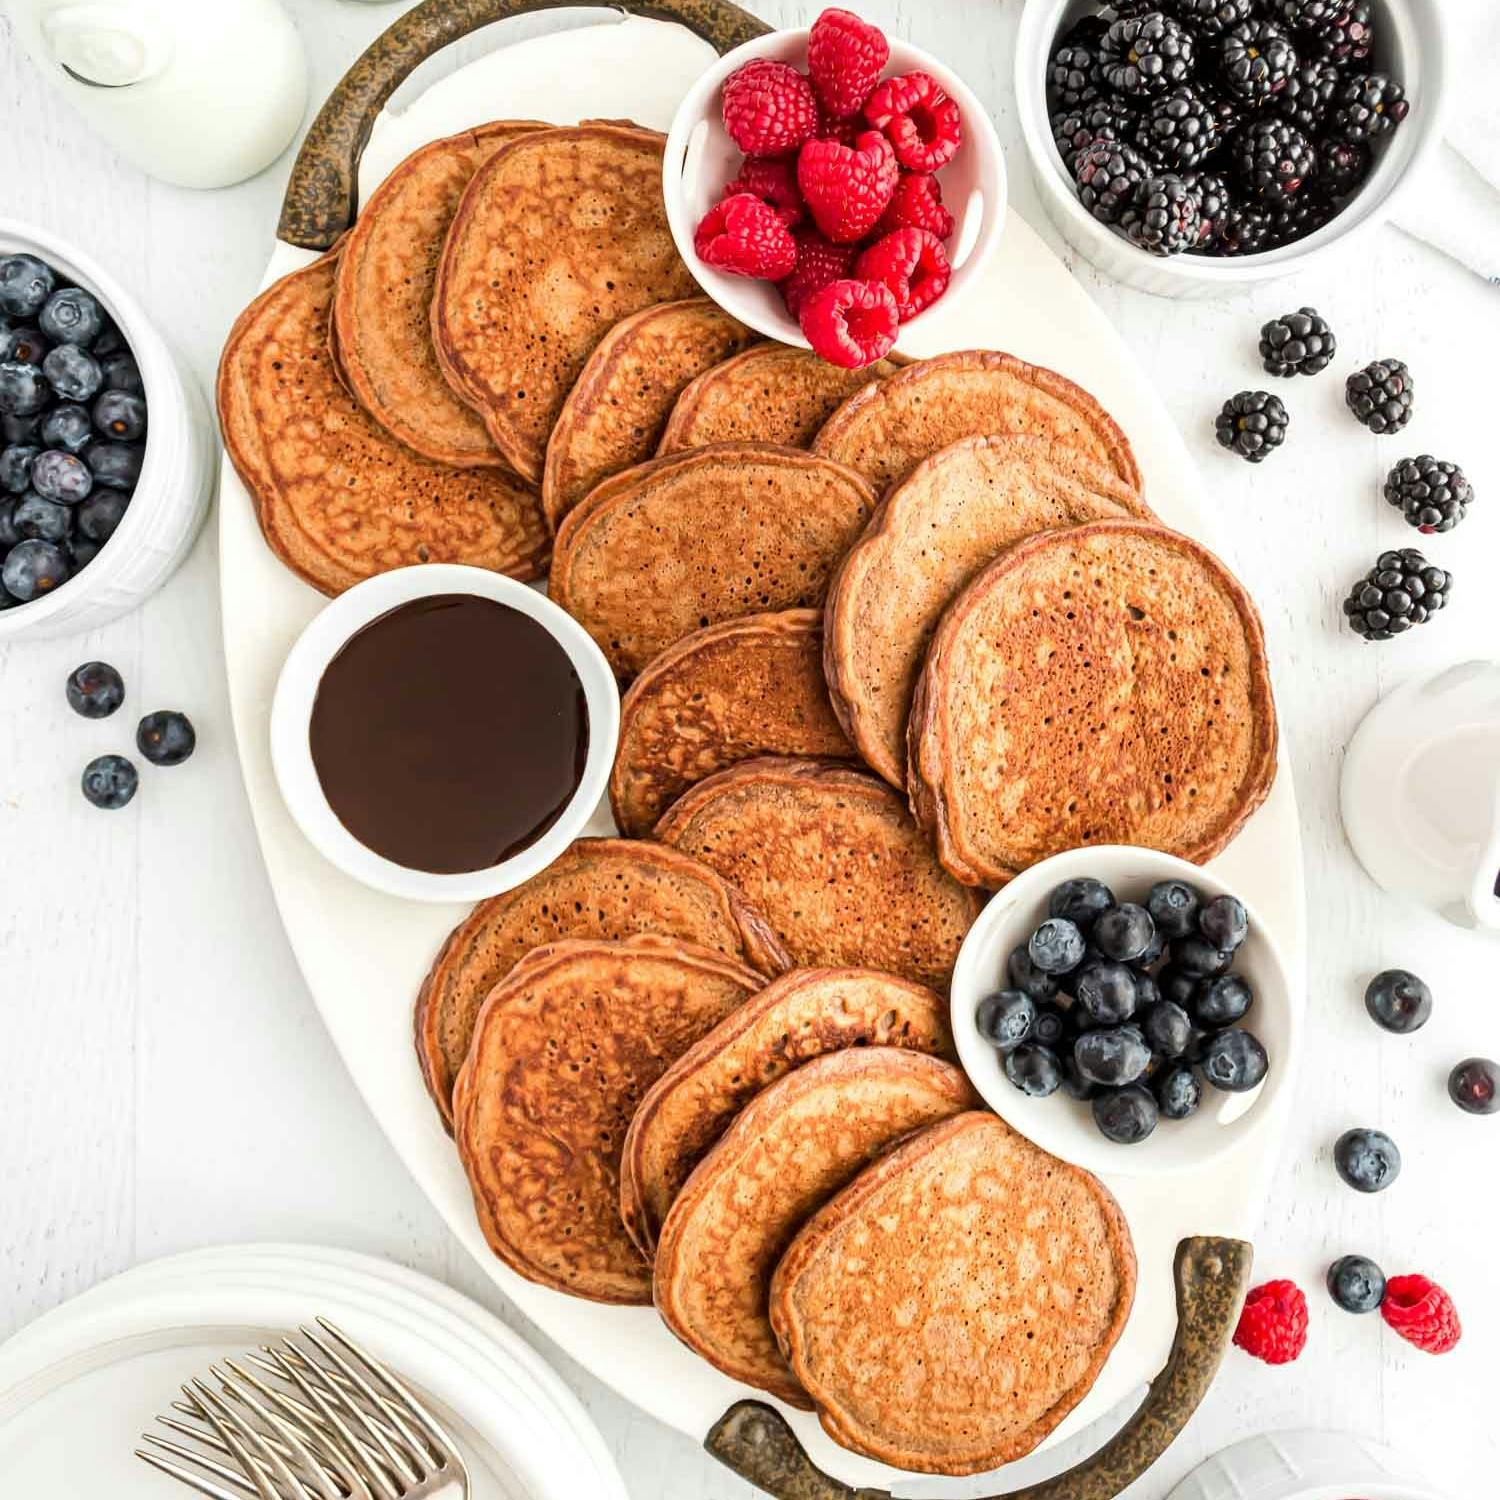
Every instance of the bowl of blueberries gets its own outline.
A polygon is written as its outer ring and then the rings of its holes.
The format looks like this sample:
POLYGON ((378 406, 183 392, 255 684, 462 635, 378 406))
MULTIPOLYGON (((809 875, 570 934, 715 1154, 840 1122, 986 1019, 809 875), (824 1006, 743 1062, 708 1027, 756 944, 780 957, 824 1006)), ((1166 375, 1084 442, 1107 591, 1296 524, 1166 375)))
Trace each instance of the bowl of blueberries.
POLYGON ((1097 1173, 1165 1174, 1198 1168, 1268 1126, 1293 1078, 1299 1018, 1285 964, 1270 933, 1237 894, 1207 870, 1157 850, 1098 845, 1055 855, 1020 874, 989 902, 964 941, 951 988, 952 1026, 961 1060, 976 1089, 999 1115, 1046 1150, 1097 1173))
POLYGON ((170 349, 128 294, 85 257, 35 228, 0 219, 0 642, 89 630, 135 607, 166 580, 190 548, 211 499, 216 443, 201 395, 170 349))

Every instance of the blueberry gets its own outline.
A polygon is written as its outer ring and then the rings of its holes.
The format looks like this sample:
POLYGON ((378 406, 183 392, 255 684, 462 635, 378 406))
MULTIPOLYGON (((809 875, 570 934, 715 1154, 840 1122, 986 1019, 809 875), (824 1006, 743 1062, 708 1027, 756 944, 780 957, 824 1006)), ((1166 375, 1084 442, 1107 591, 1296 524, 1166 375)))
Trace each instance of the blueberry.
POLYGON ((1077 967, 1084 957, 1085 945, 1083 934, 1075 923, 1065 918, 1048 918, 1033 932, 1028 944, 1028 952, 1034 966, 1050 976, 1067 973, 1077 967))
POLYGON ((1146 909, 1133 903, 1123 903, 1103 913, 1096 921, 1091 935, 1094 942, 1107 958, 1127 963, 1137 960, 1148 950, 1155 936, 1154 923, 1146 909))
POLYGON ((1004 990, 981 999, 976 1011, 976 1028, 980 1036, 1002 1051, 1008 1051, 1026 1041, 1031 1036, 1036 1016, 1036 1006, 1029 996, 1018 990, 1004 990))
POLYGON ((1095 1122, 1101 1133, 1113 1143, 1129 1145, 1144 1141, 1156 1128, 1159 1112, 1156 1102, 1148 1090, 1140 1085, 1134 1085, 1102 1094, 1093 1100, 1092 1109, 1095 1122))
POLYGON ((67 549, 73 573, 78 572, 92 561, 100 549, 100 544, 86 537, 76 535, 68 540, 67 549))
POLYGON ((40 446, 39 433, 42 418, 38 415, 18 415, 0 411, 0 434, 3 438, 5 445, 25 445, 40 446))
POLYGON ((1070 1097, 1080 1102, 1091 1101, 1099 1092, 1099 1086, 1084 1076, 1080 1070, 1071 1049, 1060 1055, 1061 1079, 1061 1089, 1070 1097))
POLYGON ((53 345, 35 327, 21 327, 12 330, 6 342, 5 359, 41 367, 53 345))
POLYGON ((98 757, 88 763, 82 775, 81 782, 84 797, 96 807, 106 810, 117 810, 129 803, 137 790, 138 774, 132 763, 124 757, 111 754, 98 757))
POLYGON ((81 402, 88 401, 100 391, 104 375, 99 364, 90 354, 74 345, 60 344, 48 353, 42 364, 43 374, 57 396, 64 400, 81 402))
POLYGON ((1363 1256, 1351 1254, 1336 1259, 1328 1268, 1326 1279, 1328 1292, 1338 1307, 1351 1314, 1362 1314, 1374 1311, 1383 1303, 1386 1289, 1386 1277, 1378 1264, 1363 1256))
POLYGON ((1183 1057, 1190 1047, 1193 1036, 1193 1026, 1187 1011, 1174 1001, 1162 1000, 1143 1012, 1141 1022, 1143 1033, 1152 1050, 1169 1060, 1183 1057))
POLYGON ((13 444, 0 451, 0 487, 12 494, 21 494, 30 488, 30 471, 32 462, 40 450, 33 445, 13 444))
POLYGON ((1136 978, 1129 968, 1119 963, 1102 962, 1087 968, 1080 973, 1075 988, 1075 1000, 1095 1024, 1112 1025, 1128 1020, 1135 1013, 1137 1002, 1136 978))
POLYGON ((0 557, 3 557, 3 552, 13 546, 22 539, 15 525, 15 511, 19 502, 12 496, 0 497, 0 557))
POLYGON ((70 508, 45 498, 36 492, 29 492, 17 500, 12 516, 12 525, 22 539, 39 539, 50 542, 62 542, 68 535, 73 525, 73 514, 70 508))
POLYGON ((96 440, 85 449, 82 456, 93 474, 96 484, 125 491, 133 490, 139 478, 145 451, 140 445, 128 445, 96 440))
POLYGON ((25 539, 13 546, 0 566, 0 582, 9 593, 22 602, 28 602, 50 591, 65 582, 70 574, 67 559, 56 544, 41 539, 25 539))
POLYGON ((1092 1030, 1079 1037, 1074 1046, 1073 1054, 1082 1077, 1102 1086, 1115 1087, 1134 1083, 1143 1077, 1151 1061, 1151 1053, 1138 1027, 1123 1026, 1092 1030))
POLYGON ((1233 954, 1216 948, 1201 936, 1190 935, 1172 942, 1170 953, 1172 965, 1183 972, 1202 978, 1217 976, 1227 971, 1233 960, 1233 954))
POLYGON ((1138 1012, 1156 1004, 1161 998, 1160 988, 1155 977, 1148 973, 1137 970, 1135 974, 1136 1004, 1138 1012))
POLYGON ((31 475, 32 485, 43 498, 67 505, 76 505, 87 499, 93 487, 94 477, 82 458, 62 450, 47 450, 39 455, 32 464, 31 475))
POLYGON ((1147 909, 1158 929, 1169 939, 1183 938, 1194 931, 1200 898, 1194 888, 1179 880, 1163 880, 1152 886, 1147 899, 1147 909))
POLYGON ((78 666, 66 679, 65 690, 67 701, 75 712, 88 719, 102 719, 114 713, 124 701, 124 684, 121 675, 112 665, 99 661, 91 661, 78 666))
POLYGON ((1202 1084, 1195 1071, 1189 1066, 1175 1065, 1162 1072, 1153 1084, 1154 1093, 1162 1116, 1174 1121, 1188 1118, 1199 1108, 1202 1098, 1202 1084))
POLYGON ((1186 1009, 1190 1009, 1195 995, 1204 982, 1201 978, 1169 965, 1156 975, 1156 981, 1161 997, 1186 1009))
POLYGON ((1054 889, 1049 898, 1049 916, 1068 919, 1086 933, 1097 918, 1115 904, 1110 888, 1093 878, 1078 878, 1066 881, 1054 889))
POLYGON ((97 299, 90 293, 80 287, 70 287, 54 292, 45 302, 38 317, 38 323, 43 333, 55 342, 86 346, 91 344, 104 328, 105 315, 97 299))
MULTIPOLYGON (((137 362, 127 349, 114 352, 102 354, 101 362, 104 375, 105 389, 120 391, 139 396, 145 396, 145 387, 137 362)), ((96 354, 102 353, 102 340, 96 342, 95 349, 96 354)))
POLYGON ((1236 950, 1246 939, 1249 929, 1248 918, 1243 904, 1233 896, 1222 895, 1214 897, 1198 913, 1198 928, 1203 937, 1216 949, 1229 952, 1236 950))
POLYGON ((1051 976, 1042 972, 1032 963, 1027 945, 1023 944, 1011 951, 1007 966, 1007 972, 1011 987, 1022 990, 1031 998, 1039 1003, 1055 999, 1059 992, 1058 984, 1051 976))
POLYGON ((78 526, 83 535, 93 541, 102 543, 112 535, 119 524, 129 503, 129 497, 116 490, 101 490, 95 492, 77 508, 78 526))
POLYGON ((1254 1088, 1262 1081, 1268 1070, 1268 1059, 1264 1047, 1251 1033, 1240 1029, 1228 1029, 1213 1035, 1202 1048, 1202 1066, 1208 1081, 1219 1089, 1232 1092, 1244 1092, 1254 1088))
POLYGON ((0 611, 18 606, 22 601, 16 598, 2 585, 0 585, 0 611))
POLYGON ((1049 1096, 1060 1087, 1062 1076, 1058 1056, 1049 1049, 1033 1042, 1024 1043, 1005 1055, 1004 1070, 1013 1085, 1031 1097, 1040 1098, 1049 1096))
POLYGON ((129 442, 138 440, 145 434, 147 422, 147 409, 145 401, 138 395, 116 390, 106 390, 96 401, 93 411, 93 421, 100 433, 114 440, 129 442))
POLYGON ((1428 985, 1415 975, 1403 969, 1390 969, 1377 974, 1370 982, 1365 992, 1365 1004, 1370 1017, 1385 1030, 1399 1034, 1408 1034, 1421 1028, 1429 1020, 1432 1009, 1432 994, 1428 985))
POLYGON ((17 416, 26 417, 38 414, 49 401, 49 389, 39 366, 15 360, 0 362, 0 411, 17 416))
POLYGON ((1234 1025, 1244 1018, 1253 1004, 1253 992, 1249 984, 1239 975, 1227 974, 1205 981, 1195 996, 1192 1007, 1193 1019, 1204 1029, 1215 1030, 1234 1025))
POLYGON ((1131 960, 1132 966, 1140 973, 1155 967, 1165 952, 1166 940, 1162 933, 1156 929, 1153 921, 1153 933, 1150 943, 1135 959, 1131 960))
POLYGON ((1070 1030, 1068 1016, 1054 1004, 1039 1004, 1036 1009, 1030 1040, 1053 1051, 1061 1051, 1065 1047, 1070 1030))
POLYGON ((116 323, 106 313, 101 331, 94 341, 93 352, 102 360, 105 356, 128 351, 124 337, 116 323))
POLYGON ((1500 1111, 1500 1067, 1488 1059, 1474 1057, 1461 1062, 1451 1071, 1448 1081, 1449 1098, 1465 1112, 1477 1115, 1489 1115, 1500 1111))
POLYGON ((0 259, 0 309, 14 318, 34 318, 52 293, 56 284, 56 274, 46 263, 31 255, 17 252, 0 259))
POLYGON ((137 749, 151 763, 158 766, 176 766, 192 756, 196 743, 195 731, 187 716, 177 711, 156 711, 140 719, 136 735, 137 749))
POLYGON ((1334 1162, 1339 1175, 1347 1185, 1363 1193, 1378 1193, 1397 1179, 1401 1169, 1401 1153, 1389 1136, 1379 1130, 1356 1128, 1344 1132, 1334 1145, 1334 1162))
POLYGON ((94 436, 92 420, 86 407, 75 403, 61 403, 46 413, 42 419, 39 431, 42 447, 78 454, 94 436))

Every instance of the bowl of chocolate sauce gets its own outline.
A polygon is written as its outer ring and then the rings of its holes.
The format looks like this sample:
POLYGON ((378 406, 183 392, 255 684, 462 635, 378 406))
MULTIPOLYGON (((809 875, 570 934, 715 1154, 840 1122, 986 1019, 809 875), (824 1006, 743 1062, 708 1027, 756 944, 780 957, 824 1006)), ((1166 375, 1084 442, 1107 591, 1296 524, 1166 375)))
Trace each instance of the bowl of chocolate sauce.
POLYGON ((272 761, 292 818, 321 853, 351 877, 394 895, 430 901, 475 900, 511 889, 549 864, 581 833, 602 802, 618 736, 619 692, 604 656, 582 627, 535 589, 482 569, 435 564, 397 570, 360 583, 326 606, 292 647, 279 680, 271 716, 272 761))

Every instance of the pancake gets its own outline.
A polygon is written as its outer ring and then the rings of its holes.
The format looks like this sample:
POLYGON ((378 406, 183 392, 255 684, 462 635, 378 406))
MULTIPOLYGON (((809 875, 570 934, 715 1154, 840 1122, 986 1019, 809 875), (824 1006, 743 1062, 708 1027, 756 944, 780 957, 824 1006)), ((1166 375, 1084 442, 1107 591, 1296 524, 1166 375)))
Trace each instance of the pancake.
POLYGON ((871 381, 893 374, 903 363, 889 358, 857 370, 842 369, 803 348, 767 343, 750 348, 699 376, 679 395, 662 434, 658 451, 661 455, 720 442, 763 441, 794 447, 807 447, 830 416, 844 400, 871 381))
POLYGON ((656 838, 704 861, 734 885, 775 927, 797 966, 857 966, 877 969, 939 988, 946 987, 961 941, 982 906, 982 898, 944 873, 904 803, 884 782, 836 762, 768 757, 742 763, 702 781, 676 802, 656 828, 656 838))
POLYGON ((943 865, 962 880, 994 887, 1051 853, 1086 844, 1139 844, 1202 862, 1218 854, 1266 797, 1275 775, 1277 728, 1261 624, 1246 591, 1209 551, 1174 531, 1131 520, 1112 520, 1042 534, 1020 543, 991 563, 950 606, 933 639, 915 696, 909 734, 912 807, 936 842, 943 865))
POLYGON ((564 938, 622 939, 645 933, 680 939, 722 954, 769 976, 790 966, 778 937, 718 875, 702 863, 655 843, 592 838, 576 840, 556 861, 517 888, 480 903, 444 942, 420 990, 415 1009, 416 1044, 424 1079, 446 1125, 452 1126, 452 1084, 469 1050, 476 1018, 488 992, 531 950, 564 938))
POLYGON ((627 1133, 621 1167, 621 1215, 637 1244, 650 1257, 668 1210, 697 1162, 757 1093, 816 1056, 848 1048, 871 1045, 909 1049, 954 1058, 945 1000, 927 988, 871 969, 797 969, 773 981, 679 1058, 643 1098, 627 1133))
POLYGON ((353 398, 338 377, 330 350, 329 323, 337 257, 327 256, 273 284, 244 311, 230 333, 219 367, 216 402, 226 450, 252 498, 267 544, 285 564, 315 588, 331 595, 389 569, 425 562, 464 563, 530 580, 544 571, 549 542, 537 495, 513 477, 496 470, 456 470, 421 457, 393 439, 353 398))
POLYGON ((638 1101, 667 1065, 758 989, 764 980, 752 970, 707 949, 656 937, 634 937, 621 942, 569 940, 532 951, 487 997, 455 1089, 455 1138, 485 1237, 496 1254, 522 1276, 551 1288, 604 1303, 637 1304, 651 1301, 651 1272, 620 1222, 618 1165, 625 1132, 638 1101))
POLYGON ((648 307, 615 325, 594 349, 560 411, 548 442, 541 491, 549 523, 554 527, 601 479, 652 458, 677 395, 691 379, 743 349, 756 335, 705 297, 648 307))
POLYGON ((550 595, 591 634, 622 679, 633 677, 666 647, 713 623, 771 610, 822 605, 834 566, 862 530, 874 505, 874 493, 853 470, 795 449, 755 444, 733 444, 690 450, 628 470, 603 482, 567 516, 556 537, 550 595))
POLYGON ((931 635, 944 608, 984 565, 1013 543, 1037 531, 1098 519, 1131 515, 1153 519, 1135 491, 1106 470, 1071 461, 1074 478, 1052 462, 1053 446, 1035 438, 968 437, 926 459, 887 493, 864 535, 842 562, 826 605, 825 670, 835 713, 870 767, 903 791, 906 784, 905 738, 912 694, 931 635))
POLYGON ((564 401, 597 343, 620 320, 648 306, 693 295, 696 283, 675 250, 666 219, 661 186, 663 135, 623 125, 593 123, 573 128, 532 132, 493 155, 470 181, 450 229, 432 305, 434 341, 440 367, 458 396, 482 415, 493 443, 517 472, 536 483, 541 480, 547 441, 564 401))
POLYGON ((961 1069, 947 1062, 902 1049, 877 1047, 843 1050, 814 1059, 755 1096, 697 1167, 666 1217, 656 1264, 653 1296, 664 1321, 683 1342, 724 1373, 803 1408, 811 1404, 778 1349, 767 1312, 772 1273, 803 1222, 892 1143, 911 1133, 974 1108, 979 1103, 961 1069))
POLYGON ((430 309, 441 253, 461 196, 478 167, 506 143, 544 126, 537 122, 500 121, 430 143, 400 163, 371 196, 342 244, 333 310, 333 332, 348 385, 366 409, 390 434, 423 456, 458 467, 506 466, 479 417, 456 397, 440 371, 432 342, 430 309))
POLYGON ((975 1111, 933 1126, 885 1155, 817 1213, 794 1240, 773 1278, 769 1315, 781 1347, 833 1440, 856 1452, 910 1471, 957 1476, 987 1471, 1031 1453, 1091 1388, 1126 1323, 1135 1291, 1135 1258, 1128 1227, 1111 1194, 1090 1174, 1051 1157, 992 1114, 975 1111))
POLYGON ((629 836, 647 836, 671 802, 691 785, 728 766, 766 753, 853 759, 854 751, 834 716, 823 675, 822 617, 819 611, 803 609, 733 619, 698 631, 662 652, 635 681, 622 700, 619 743, 610 782, 610 801, 618 827, 629 836))
POLYGON ((864 387, 840 406, 813 441, 812 451, 845 462, 861 472, 880 490, 905 475, 923 459, 965 437, 978 435, 1043 437, 1092 466, 1105 467, 1138 492, 1142 480, 1128 440, 1113 419, 1091 395, 1057 373, 994 350, 948 353, 910 366, 888 380, 864 387))

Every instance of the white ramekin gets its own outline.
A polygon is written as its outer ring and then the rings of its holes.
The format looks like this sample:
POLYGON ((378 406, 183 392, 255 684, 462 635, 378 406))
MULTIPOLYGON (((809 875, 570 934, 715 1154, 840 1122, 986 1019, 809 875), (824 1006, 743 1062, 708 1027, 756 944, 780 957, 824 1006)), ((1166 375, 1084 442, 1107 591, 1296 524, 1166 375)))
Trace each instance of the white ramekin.
POLYGON ((1022 134, 1037 187, 1046 211, 1066 241, 1107 275, 1141 290, 1168 297, 1208 297, 1229 294, 1307 269, 1335 256, 1387 218, 1398 195, 1418 176, 1421 166, 1442 138, 1448 81, 1447 52, 1442 0, 1374 0, 1377 33, 1374 62, 1401 81, 1413 106, 1408 117, 1389 138, 1369 179, 1332 222, 1296 244, 1256 255, 1230 258, 1184 255, 1160 258, 1140 249, 1095 220, 1079 202, 1076 189, 1053 142, 1045 89, 1047 63, 1059 32, 1079 16, 1099 9, 1087 0, 1026 0, 1016 42, 1014 87, 1022 134))
MULTIPOLYGON (((679 106, 670 129, 664 154, 664 196, 669 222, 678 251, 706 294, 732 315, 765 336, 787 344, 808 347, 808 342, 773 284, 725 273, 702 263, 694 248, 694 230, 736 173, 742 155, 722 125, 721 87, 726 77, 748 62, 766 57, 806 69, 809 31, 804 29, 772 32, 735 48, 701 76, 679 106)), ((981 101, 956 73, 929 54, 892 36, 886 77, 924 70, 959 104, 964 130, 963 144, 952 162, 937 174, 955 229, 949 242, 953 276, 943 298, 902 326, 898 344, 938 307, 948 314, 972 291, 999 243, 1006 213, 1007 185, 1003 153, 995 127, 981 101)))
POLYGON ((390 895, 427 902, 475 901, 510 890, 551 864, 582 831, 604 796, 619 733, 619 695, 614 676, 598 646, 577 622, 535 589, 496 573, 463 565, 429 564, 398 569, 363 581, 327 604, 303 631, 286 658, 273 699, 270 727, 272 766, 286 805, 302 832, 327 860, 352 878, 390 895), (451 874, 417 871, 384 858, 351 835, 331 808, 318 778, 310 749, 309 726, 318 688, 328 664, 354 634, 388 611, 417 599, 445 594, 468 594, 506 604, 541 624, 565 650, 583 686, 588 716, 589 742, 582 779, 571 800, 543 836, 509 859, 483 870, 451 874))
POLYGON ((1275 1127, 1273 1101, 1291 1086, 1295 1074, 1300 1030, 1284 959, 1268 929, 1247 901, 1250 932, 1233 969, 1250 983, 1256 999, 1245 1024, 1267 1048, 1271 1066, 1259 1089, 1243 1094, 1223 1093, 1206 1084, 1201 1109, 1186 1121, 1162 1120, 1150 1138, 1131 1147, 1110 1142, 1097 1131, 1090 1107, 1060 1092, 1041 1100, 1021 1093, 1005 1076, 1000 1053, 977 1033, 975 1011, 981 997, 1008 986, 1007 958, 1047 916, 1047 898, 1054 887, 1072 878, 1093 877, 1109 885, 1119 899, 1141 902, 1156 881, 1181 878, 1209 898, 1222 894, 1241 895, 1203 868, 1169 854, 1130 845, 1077 848, 1039 862, 1011 881, 989 902, 964 940, 951 985, 951 1023, 960 1058, 976 1089, 1000 1116, 1047 1151, 1098 1174, 1165 1175, 1198 1169, 1261 1129, 1275 1127))
POLYGON ((41 257, 66 277, 96 295, 119 327, 142 373, 149 425, 142 473, 119 527, 85 569, 49 594, 0 613, 0 644, 26 638, 39 639, 90 630, 135 608, 165 583, 188 553, 211 502, 217 467, 217 439, 201 392, 171 347, 153 327, 136 301, 98 264, 43 230, 0 218, 0 255, 23 251, 41 257))

